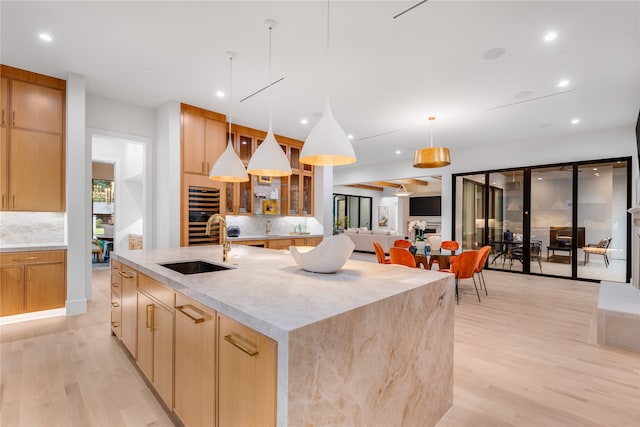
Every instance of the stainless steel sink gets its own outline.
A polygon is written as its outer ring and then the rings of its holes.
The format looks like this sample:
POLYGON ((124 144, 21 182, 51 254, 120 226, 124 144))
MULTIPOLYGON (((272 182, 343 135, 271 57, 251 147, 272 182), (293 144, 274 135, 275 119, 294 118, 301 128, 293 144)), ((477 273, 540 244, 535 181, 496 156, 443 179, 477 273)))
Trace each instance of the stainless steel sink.
POLYGON ((202 273, 226 270, 232 269, 232 267, 207 262, 205 261, 197 260, 195 261, 190 261, 170 263, 162 263, 158 265, 160 265, 185 275, 202 273))

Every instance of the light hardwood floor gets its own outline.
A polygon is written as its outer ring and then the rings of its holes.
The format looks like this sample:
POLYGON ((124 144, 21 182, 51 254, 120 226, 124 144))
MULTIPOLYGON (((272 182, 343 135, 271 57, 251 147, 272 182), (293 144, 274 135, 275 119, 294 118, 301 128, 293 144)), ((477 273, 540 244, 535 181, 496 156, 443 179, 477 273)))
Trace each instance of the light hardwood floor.
MULTIPOLYGON (((598 285, 492 271, 486 271, 489 295, 481 294, 482 302, 478 302, 470 280, 462 281, 460 303, 456 308, 455 330, 454 405, 437 426, 638 426, 640 418, 640 354, 596 345, 595 314, 598 285)), ((1 371, 0 426, 116 426, 171 425, 171 421, 162 409, 109 331, 109 278, 107 269, 94 269, 94 298, 86 315, 42 320, 4 326, 0 331, 1 371)))

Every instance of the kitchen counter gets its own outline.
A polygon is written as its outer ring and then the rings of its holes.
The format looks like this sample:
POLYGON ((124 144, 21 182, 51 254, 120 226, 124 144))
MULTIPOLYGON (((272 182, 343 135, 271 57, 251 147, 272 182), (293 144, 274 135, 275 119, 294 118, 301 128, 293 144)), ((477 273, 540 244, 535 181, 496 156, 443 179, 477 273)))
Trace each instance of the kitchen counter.
POLYGON ((19 245, 4 246, 0 246, 0 253, 17 252, 44 251, 53 250, 67 250, 67 245, 61 244, 17 244, 19 245))
POLYGON ((270 240, 292 238, 304 238, 323 237, 323 234, 309 234, 291 233, 289 234, 279 234, 257 235, 252 236, 246 235, 242 235, 238 237, 229 237, 228 240, 233 243, 234 242, 248 241, 255 240, 270 240))
POLYGON ((453 275, 392 265, 385 265, 349 260, 340 272, 333 274, 316 274, 301 270, 288 252, 235 245, 229 254, 229 263, 234 269, 193 275, 183 275, 163 267, 158 263, 197 260, 220 263, 222 258, 221 246, 216 245, 120 252, 112 256, 181 293, 277 341, 278 345, 278 425, 341 424, 390 425, 435 425, 452 403, 453 375, 453 322, 454 292, 453 275))

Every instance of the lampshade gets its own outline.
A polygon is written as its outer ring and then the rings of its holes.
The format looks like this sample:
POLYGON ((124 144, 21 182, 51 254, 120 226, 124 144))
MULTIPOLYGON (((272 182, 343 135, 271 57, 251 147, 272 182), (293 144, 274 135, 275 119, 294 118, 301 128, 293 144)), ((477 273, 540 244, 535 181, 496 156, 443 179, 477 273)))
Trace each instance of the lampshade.
POLYGON ((253 154, 251 159, 247 167, 247 172, 253 175, 279 177, 292 175, 292 171, 288 159, 275 138, 272 129, 272 114, 271 91, 272 82, 271 75, 271 32, 276 23, 272 18, 265 21, 269 29, 269 74, 268 78, 269 86, 269 127, 266 137, 253 154))
MULTIPOLYGON (((327 99, 322 117, 312 130, 306 139, 300 154, 300 161, 303 163, 318 166, 336 166, 350 164, 356 161, 355 153, 351 143, 346 134, 336 120, 331 111, 329 100, 327 95, 327 99)), ((326 43, 326 76, 327 94, 329 87, 329 61, 330 31, 330 1, 327 0, 326 43)))
POLYGON ((226 182, 247 182, 249 179, 247 172, 241 160, 234 149, 231 139, 229 139, 228 144, 225 150, 215 163, 211 170, 209 177, 212 180, 226 182))
MULTIPOLYGON (((430 147, 417 150, 414 155, 414 161, 413 166, 417 168, 436 168, 450 165, 450 156, 449 149, 444 147, 433 147, 433 126, 431 123, 431 138, 430 147)), ((435 116, 431 116, 427 119, 432 123, 436 118, 435 116)))
POLYGON ((247 172, 253 175, 278 177, 291 175, 292 171, 289 162, 282 149, 276 140, 273 133, 271 124, 266 137, 256 150, 253 155, 247 167, 247 172))
POLYGON ((231 131, 232 81, 232 61, 236 53, 228 51, 227 54, 229 58, 229 111, 228 115, 229 137, 228 145, 222 155, 217 159, 210 172, 209 178, 212 180, 226 182, 247 182, 249 178, 243 163, 233 148, 233 143, 231 139, 231 131))
POLYGON ((402 185, 396 190, 395 195, 395 196, 400 197, 406 197, 414 193, 407 191, 406 187, 403 185, 402 185))
POLYGON ((331 111, 329 100, 327 99, 323 115, 320 120, 312 130, 306 140, 301 150, 300 159, 302 163, 319 166, 333 166, 350 164, 356 161, 355 153, 352 145, 346 134, 337 122, 331 111))

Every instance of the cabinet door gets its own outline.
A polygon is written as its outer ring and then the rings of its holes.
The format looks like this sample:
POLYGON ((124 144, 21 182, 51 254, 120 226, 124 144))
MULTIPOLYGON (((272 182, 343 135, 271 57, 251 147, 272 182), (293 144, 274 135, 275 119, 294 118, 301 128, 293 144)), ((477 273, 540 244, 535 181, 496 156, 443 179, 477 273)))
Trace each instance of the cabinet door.
POLYGON ((277 362, 277 343, 249 328, 219 314, 218 354, 219 391, 218 403, 220 426, 243 426, 256 425, 265 426, 276 425, 276 384, 277 362))
POLYGON ((205 162, 206 166, 204 171, 207 176, 209 174, 215 162, 222 154, 226 146, 225 135, 226 137, 226 124, 220 121, 209 119, 205 119, 205 156, 206 154, 205 162))
POLYGON ((0 316, 14 315, 24 313, 24 268, 21 266, 7 266, 5 267, 0 267, 0 316))
POLYGON ((0 192, 1 200, 0 205, 2 210, 9 210, 8 181, 8 148, 7 141, 8 131, 6 127, 2 126, 0 129, 0 192))
POLYGON ((61 134, 63 129, 63 95, 61 90, 17 80, 11 80, 11 114, 9 118, 11 127, 61 134))
POLYGON ((194 303, 187 298, 176 294, 175 335, 175 381, 174 396, 175 400, 174 411, 185 426, 213 426, 215 421, 215 326, 216 318, 214 313, 194 303))
POLYGON ((1 83, 0 90, 0 126, 4 127, 8 126, 9 107, 8 104, 8 80, 5 76, 0 78, 1 83))
POLYGON ((29 211, 64 211, 64 179, 63 175, 64 155, 64 146, 61 135, 57 135, 23 130, 12 129, 10 135, 10 147, 9 190, 10 197, 9 204, 10 210, 29 211))
POLYGON ((182 151, 183 171, 187 173, 204 174, 205 168, 205 118, 187 111, 182 111, 182 151))
POLYGON ((302 200, 302 214, 306 216, 313 216, 313 177, 308 175, 303 175, 302 178, 303 199, 302 200))
POLYGON ((174 328, 174 317, 173 312, 154 302, 152 313, 153 345, 153 383, 156 389, 166 404, 169 408, 173 408, 173 350, 174 328))
POLYGON ((136 356, 137 298, 137 272, 126 265, 122 264, 120 274, 122 278, 121 310, 122 324, 121 332, 123 344, 135 358, 136 356))
POLYGON ((137 362, 140 368, 147 378, 152 382, 153 380, 153 313, 154 307, 153 302, 149 297, 142 293, 138 292, 137 297, 137 316, 138 320, 137 327, 137 362))
POLYGON ((65 267, 64 263, 52 263, 50 264, 37 264, 25 266, 25 308, 26 312, 30 312, 64 307, 66 294, 65 283, 65 267))

